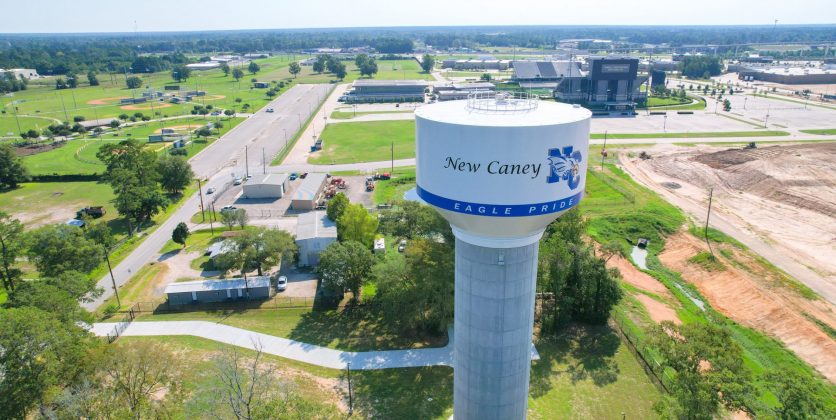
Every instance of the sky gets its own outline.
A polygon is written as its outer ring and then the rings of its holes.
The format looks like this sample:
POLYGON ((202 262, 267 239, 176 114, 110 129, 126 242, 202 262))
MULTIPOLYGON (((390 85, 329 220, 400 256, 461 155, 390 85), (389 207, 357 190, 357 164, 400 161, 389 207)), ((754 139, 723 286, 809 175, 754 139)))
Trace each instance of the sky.
POLYGON ((411 26, 536 25, 772 25, 777 18, 779 24, 807 24, 836 23, 836 0, 584 0, 512 0, 387 0, 383 1, 361 0, 139 0, 133 2, 114 0, 3 0, 0 33, 140 32, 257 29, 411 26))

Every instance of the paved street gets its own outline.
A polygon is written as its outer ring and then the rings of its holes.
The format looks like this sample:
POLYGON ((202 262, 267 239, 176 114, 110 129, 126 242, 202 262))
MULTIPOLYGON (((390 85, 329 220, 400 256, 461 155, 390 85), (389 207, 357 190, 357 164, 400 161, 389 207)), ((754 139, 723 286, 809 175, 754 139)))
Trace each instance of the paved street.
MULTIPOLYGON (((250 173, 261 173, 262 150, 268 166, 272 158, 285 146, 284 131, 290 139, 325 97, 332 85, 296 85, 264 108, 273 108, 276 112, 270 113, 261 110, 240 124, 192 158, 190 162, 197 177, 209 180, 203 185, 204 190, 211 186, 220 190, 236 176, 243 176, 245 172, 245 145, 249 148, 250 173)), ((122 285, 145 264, 153 258, 169 239, 174 228, 179 222, 186 222, 201 208, 198 195, 194 194, 170 217, 144 240, 130 255, 112 269, 118 287, 122 285)), ((94 310, 106 299, 113 295, 111 278, 108 274, 98 281, 98 285, 104 289, 103 295, 94 301, 83 303, 85 309, 94 310)))

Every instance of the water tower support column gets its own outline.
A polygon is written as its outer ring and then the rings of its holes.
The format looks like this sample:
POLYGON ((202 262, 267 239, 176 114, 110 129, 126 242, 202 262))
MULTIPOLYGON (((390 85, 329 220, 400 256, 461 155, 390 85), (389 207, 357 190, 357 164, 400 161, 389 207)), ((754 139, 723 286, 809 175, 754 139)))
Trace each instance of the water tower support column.
POLYGON ((457 237, 456 243, 455 270, 454 364, 454 413, 456 420, 477 419, 526 419, 531 361, 531 349, 538 250, 538 240, 530 244, 511 248, 495 248, 471 244, 457 237))

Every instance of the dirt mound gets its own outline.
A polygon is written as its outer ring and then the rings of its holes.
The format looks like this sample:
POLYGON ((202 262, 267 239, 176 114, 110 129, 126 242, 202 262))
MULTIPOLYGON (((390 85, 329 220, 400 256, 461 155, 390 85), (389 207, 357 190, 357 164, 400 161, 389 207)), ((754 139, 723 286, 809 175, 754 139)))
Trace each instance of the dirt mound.
POLYGON ((750 257, 735 252, 736 265, 748 267, 752 273, 737 268, 733 263, 718 255, 727 267, 725 271, 705 271, 702 267, 686 262, 689 258, 706 249, 705 244, 687 233, 681 232, 667 238, 665 251, 658 256, 665 266, 681 273, 684 279, 696 285, 715 309, 745 326, 756 328, 781 341, 803 360, 810 364, 831 381, 836 381, 836 342, 802 314, 807 313, 832 326, 836 323, 831 305, 821 301, 808 301, 789 292, 784 287, 775 287, 761 271, 760 267, 750 257))
POLYGON ((50 151, 66 145, 66 142, 62 141, 54 141, 56 142, 47 143, 31 144, 23 146, 15 146, 14 150, 17 155, 22 157, 36 154, 50 151))
POLYGON ((673 297, 662 283, 649 275, 639 270, 625 258, 619 255, 615 255, 607 261, 607 266, 613 268, 617 268, 621 274, 625 282, 645 291, 650 292, 665 297, 673 297))
POLYGON ((659 323, 663 321, 671 321, 676 324, 681 324, 682 322, 678 317, 674 309, 664 303, 658 301, 644 294, 635 294, 635 298, 644 305, 650 317, 654 322, 659 323))

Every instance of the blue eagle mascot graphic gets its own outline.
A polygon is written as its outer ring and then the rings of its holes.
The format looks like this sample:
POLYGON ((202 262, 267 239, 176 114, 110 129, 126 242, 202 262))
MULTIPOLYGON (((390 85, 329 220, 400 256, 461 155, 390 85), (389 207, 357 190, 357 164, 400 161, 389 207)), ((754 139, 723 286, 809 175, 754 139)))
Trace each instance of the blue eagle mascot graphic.
POLYGON ((581 169, 580 164, 582 157, 580 151, 573 151, 573 146, 568 146, 561 148, 549 149, 548 161, 549 159, 550 172, 547 178, 547 183, 555 183, 566 180, 571 190, 577 188, 581 179, 581 169))

